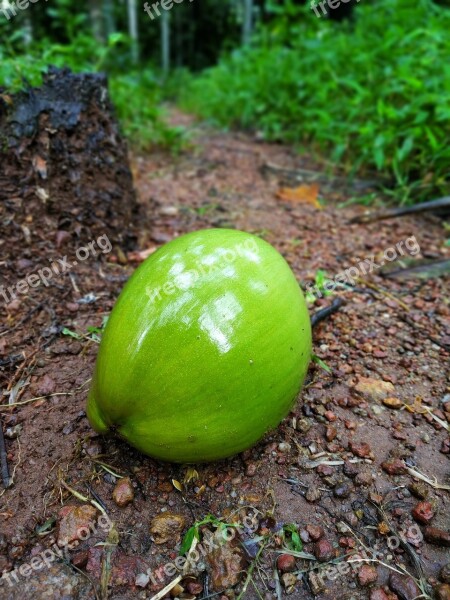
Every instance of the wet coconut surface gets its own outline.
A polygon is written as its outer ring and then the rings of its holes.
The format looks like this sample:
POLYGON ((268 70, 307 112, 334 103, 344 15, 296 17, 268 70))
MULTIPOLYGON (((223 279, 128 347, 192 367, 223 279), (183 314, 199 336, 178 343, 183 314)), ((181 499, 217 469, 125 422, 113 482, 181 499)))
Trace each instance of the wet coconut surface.
MULTIPOLYGON (((186 466, 159 463, 139 453, 117 438, 96 436, 85 417, 85 404, 98 346, 89 327, 100 328, 128 277, 147 254, 178 235, 206 227, 232 227, 260 234, 284 255, 301 284, 313 281, 319 268, 332 276, 373 255, 379 265, 385 250, 414 235, 420 250, 416 258, 449 257, 443 222, 435 216, 409 217, 369 224, 349 224, 350 219, 366 210, 360 205, 337 206, 351 196, 338 180, 318 183, 322 209, 279 192, 287 186, 285 174, 274 169, 315 171, 317 164, 284 146, 262 143, 251 136, 213 131, 196 125, 183 114, 172 117, 192 130, 192 145, 176 158, 159 152, 131 157, 142 216, 134 252, 114 244, 111 253, 98 253, 50 283, 1 306, 0 359, 3 391, 1 415, 13 485, 0 494, 0 570, 6 572, 25 566, 0 587, 1 598, 103 598, 152 598, 179 573, 164 574, 163 567, 176 560, 184 534, 197 522, 201 548, 221 529, 207 515, 240 525, 232 540, 207 553, 184 572, 171 597, 188 598, 299 598, 412 599, 424 591, 444 599, 449 597, 449 360, 450 322, 448 278, 403 281, 383 278, 378 268, 363 276, 354 288, 338 292, 345 304, 314 329, 314 351, 329 369, 312 362, 302 394, 283 423, 250 450, 220 463, 186 466), (33 557, 51 556, 57 543, 66 553, 64 562, 51 559, 39 569, 27 568, 33 557), (99 522, 99 506, 110 520, 99 522), (83 525, 88 531, 83 541, 77 534, 83 525), (254 515, 251 528, 243 522, 247 515, 254 515), (335 566, 327 577, 322 571, 335 566)), ((17 232, 10 240, 2 229, 3 247, 14 245, 15 257, 2 266, 8 286, 49 262, 44 239, 59 240, 57 252, 72 259, 78 246, 76 237, 61 236, 57 228, 35 231, 31 225, 31 241, 26 245, 17 232)), ((333 297, 315 300, 311 313, 331 303, 333 297)))

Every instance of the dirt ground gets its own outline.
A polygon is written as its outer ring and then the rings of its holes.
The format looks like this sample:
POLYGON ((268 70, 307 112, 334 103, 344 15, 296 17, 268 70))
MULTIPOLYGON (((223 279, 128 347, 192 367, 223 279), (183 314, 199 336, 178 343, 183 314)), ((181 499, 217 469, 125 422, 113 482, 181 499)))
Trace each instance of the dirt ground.
MULTIPOLYGON (((110 599, 151 598, 165 585, 141 576, 148 567, 156 571, 177 557, 182 536, 196 522, 211 514, 231 523, 250 511, 257 514, 257 532, 243 531, 233 559, 220 554, 205 561, 205 568, 191 580, 183 579, 179 598, 275 598, 412 599, 422 592, 449 599, 449 524, 450 318, 448 277, 403 281, 382 277, 378 268, 360 278, 355 287, 339 291, 343 306, 314 329, 314 351, 330 369, 311 364, 306 385, 291 413, 280 426, 247 452, 219 463, 191 467, 157 463, 117 440, 98 437, 85 419, 85 402, 98 347, 87 327, 101 327, 127 278, 147 253, 183 233, 209 227, 232 227, 261 235, 284 255, 303 287, 322 269, 331 277, 372 256, 380 266, 385 251, 414 236, 422 258, 450 257, 442 219, 434 216, 407 217, 360 225, 348 223, 366 207, 348 202, 352 191, 323 173, 318 186, 322 207, 283 195, 289 173, 303 169, 305 194, 314 195, 315 161, 283 146, 262 143, 255 136, 212 131, 179 114, 177 120, 192 130, 191 145, 177 158, 160 152, 132 157, 133 173, 144 218, 134 253, 115 246, 110 253, 97 252, 48 284, 1 305, 0 364, 3 391, 0 410, 13 486, 0 492, 0 571, 9 572, 41 555, 61 538, 68 519, 61 506, 100 504, 114 523, 119 537, 113 540, 100 528, 50 568, 22 570, 11 585, 7 580, 0 588, 0 598, 106 598, 106 576, 110 599), (379 551, 331 578, 314 578, 319 567, 346 564, 346 557, 363 548, 379 551), (275 562, 283 545, 300 548, 282 526, 296 524, 306 555, 296 557, 295 566, 275 562), (134 499, 124 508, 113 494, 118 475, 129 478, 134 499), (164 524, 164 543, 157 537, 155 516, 175 515, 164 524), (258 541, 265 544, 256 561, 258 541)), ((29 220, 30 240, 2 238, 0 249, 14 243, 15 259, 1 262, 3 285, 10 285, 63 254, 73 261, 78 240, 48 230, 46 237, 60 240, 58 251, 49 256, 41 232, 34 232, 29 220)), ((311 313, 331 303, 332 297, 319 299, 310 307, 311 313)))

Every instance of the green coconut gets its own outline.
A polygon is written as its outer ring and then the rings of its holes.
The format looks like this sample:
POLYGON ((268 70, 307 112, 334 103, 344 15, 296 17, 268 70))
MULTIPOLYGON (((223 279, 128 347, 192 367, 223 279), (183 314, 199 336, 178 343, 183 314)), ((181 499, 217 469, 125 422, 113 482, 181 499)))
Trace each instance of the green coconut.
POLYGON ((87 405, 87 415, 94 429, 101 434, 112 432, 146 454, 161 460, 184 463, 213 461, 236 454, 252 446, 267 432, 277 426, 290 410, 303 383, 311 355, 311 329, 309 315, 301 289, 284 258, 268 243, 255 236, 237 230, 209 229, 184 235, 165 245, 143 262, 126 284, 116 303, 106 326, 100 346, 87 405))

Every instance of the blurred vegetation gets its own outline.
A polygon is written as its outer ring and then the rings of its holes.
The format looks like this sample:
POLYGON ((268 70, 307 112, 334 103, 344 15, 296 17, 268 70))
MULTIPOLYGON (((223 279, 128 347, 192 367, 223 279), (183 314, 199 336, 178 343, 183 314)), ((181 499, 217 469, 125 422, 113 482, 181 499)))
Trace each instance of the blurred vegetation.
POLYGON ((183 98, 184 106, 222 125, 258 129, 266 139, 293 142, 304 152, 315 151, 351 174, 372 175, 374 170, 393 190, 397 199, 403 202, 450 191, 450 10, 426 0, 412 3, 407 0, 380 0, 374 3, 360 3, 357 18, 349 22, 337 23, 315 17, 310 9, 290 4, 290 19, 287 11, 280 11, 277 19, 260 30, 251 46, 237 49, 222 58, 219 64, 196 78, 183 98))
MULTIPOLYGON (((305 0, 193 0, 174 5, 163 27, 164 15, 153 20, 143 11, 144 2, 104 0, 54 0, 50 3, 37 2, 8 21, 0 12, 0 87, 12 91, 39 83, 47 65, 68 66, 74 70, 106 71, 109 75, 111 95, 126 135, 141 149, 158 144, 177 151, 183 144, 183 130, 166 125, 161 104, 167 100, 180 102, 183 107, 224 127, 238 127, 256 131, 269 140, 293 143, 301 152, 313 154, 327 166, 332 165, 349 174, 380 179, 397 202, 410 202, 450 193, 450 8, 448 0, 370 0, 342 5, 351 18, 337 21, 337 12, 329 10, 329 18, 317 18, 305 0)), ((11 0, 0 0, 0 9, 11 0)))

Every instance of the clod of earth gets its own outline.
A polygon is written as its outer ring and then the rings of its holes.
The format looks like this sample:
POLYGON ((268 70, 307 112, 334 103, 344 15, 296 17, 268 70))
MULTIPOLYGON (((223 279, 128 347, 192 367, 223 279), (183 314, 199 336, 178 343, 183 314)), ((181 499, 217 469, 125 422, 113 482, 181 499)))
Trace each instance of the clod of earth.
POLYGON ((412 515, 414 519, 418 522, 422 524, 428 525, 431 521, 433 519, 434 513, 432 505, 430 502, 420 502, 412 509, 412 515))
POLYGON ((381 401, 387 397, 392 396, 395 388, 392 383, 368 377, 362 377, 361 375, 354 389, 360 395, 369 401, 381 401))
POLYGON ((176 541, 179 537, 186 523, 186 519, 182 515, 165 512, 156 516, 152 521, 150 527, 150 532, 153 537, 156 544, 163 544, 171 540, 176 541))
POLYGON ((239 582, 246 567, 246 561, 242 547, 236 538, 227 543, 223 543, 223 536, 221 531, 217 530, 214 535, 215 540, 214 549, 206 554, 206 559, 211 570, 211 578, 212 590, 217 591, 227 589, 233 587, 239 582))
POLYGON ((94 429, 101 433, 112 431, 143 452, 159 459, 183 463, 212 461, 235 454, 253 445, 269 430, 275 428, 289 411, 302 385, 311 356, 311 329, 309 316, 302 292, 288 264, 272 246, 258 237, 235 230, 211 229, 185 235, 165 245, 142 264, 126 285, 113 310, 102 339, 87 408, 88 417, 94 429))
POLYGON ((375 582, 376 582, 378 575, 377 570, 374 566, 368 565, 363 565, 358 572, 358 580, 361 586, 367 586, 375 582))
POLYGON ((60 547, 66 546, 80 538, 80 532, 85 530, 90 531, 92 525, 95 521, 98 512, 92 505, 84 505, 80 506, 74 505, 66 505, 59 512, 59 518, 58 543, 60 547))

